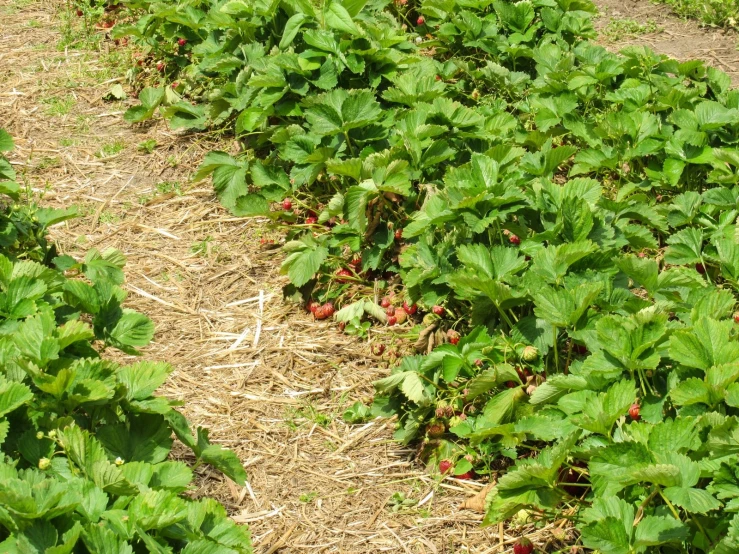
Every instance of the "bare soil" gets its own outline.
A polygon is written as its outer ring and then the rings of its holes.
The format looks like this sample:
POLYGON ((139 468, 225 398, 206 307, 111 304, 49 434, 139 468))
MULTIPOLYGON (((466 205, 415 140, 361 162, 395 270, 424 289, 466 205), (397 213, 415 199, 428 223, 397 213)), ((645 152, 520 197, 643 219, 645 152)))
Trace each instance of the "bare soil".
POLYGON ((628 45, 643 45, 648 46, 657 52, 682 61, 693 59, 700 59, 711 65, 724 71, 731 76, 734 85, 739 85, 739 55, 737 48, 739 37, 735 31, 702 26, 697 20, 679 18, 666 5, 653 3, 648 0, 593 0, 601 13, 596 23, 596 29, 603 31, 611 21, 628 19, 644 24, 655 22, 658 29, 654 32, 637 35, 625 35, 612 41, 601 38, 601 42, 610 49, 616 51, 628 45))

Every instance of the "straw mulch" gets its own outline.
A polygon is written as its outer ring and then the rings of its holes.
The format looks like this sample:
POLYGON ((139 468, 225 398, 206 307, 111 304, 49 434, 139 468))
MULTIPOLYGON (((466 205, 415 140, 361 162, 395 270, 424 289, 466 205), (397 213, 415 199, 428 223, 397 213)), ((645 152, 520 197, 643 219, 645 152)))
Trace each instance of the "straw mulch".
MULTIPOLYGON (((95 49, 65 42, 61 30, 68 24, 62 4, 0 0, 0 126, 12 133, 18 145, 11 162, 45 205, 79 205, 81 217, 54 229, 53 236, 64 252, 80 257, 91 248, 118 248, 127 256, 128 305, 149 315, 157 325, 156 339, 145 351, 146 358, 169 361, 176 369, 162 392, 183 402, 183 411, 196 424, 209 428, 213 440, 236 451, 250 475, 246 488, 237 486, 209 468, 199 468, 195 495, 212 495, 225 504, 235 520, 251 527, 257 552, 426 553, 470 552, 477 553, 509 552, 516 535, 527 534, 546 551, 556 550, 565 531, 549 526, 538 530, 531 524, 516 529, 480 528, 481 512, 460 509, 460 504, 480 491, 484 484, 431 477, 415 461, 415 452, 391 442, 392 422, 375 421, 358 427, 345 424, 340 414, 355 401, 371 399, 372 381, 387 374, 387 362, 372 356, 366 343, 338 333, 332 325, 314 321, 299 308, 282 302, 281 289, 287 280, 279 274, 280 250, 262 247, 261 237, 281 238, 261 220, 231 218, 214 199, 209 183, 190 184, 189 177, 208 149, 233 149, 228 141, 173 133, 161 122, 133 128, 120 119, 129 101, 103 101, 112 84, 125 84, 112 64, 131 54, 105 40, 95 49), (155 152, 146 154, 136 147, 145 140, 156 140, 155 152), (392 498, 396 492, 416 502, 403 506, 392 498)), ((72 37, 85 37, 75 19, 72 37)), ((188 460, 188 453, 179 448, 174 454, 188 460)))

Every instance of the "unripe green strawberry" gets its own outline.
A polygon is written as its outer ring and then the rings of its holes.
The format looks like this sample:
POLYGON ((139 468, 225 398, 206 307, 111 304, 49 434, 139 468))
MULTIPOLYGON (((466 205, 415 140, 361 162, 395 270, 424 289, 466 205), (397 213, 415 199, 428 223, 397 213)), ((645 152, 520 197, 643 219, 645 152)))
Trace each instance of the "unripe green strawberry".
POLYGON ((41 458, 38 463, 38 465, 39 469, 44 470, 48 469, 51 465, 51 461, 47 458, 41 458))
POLYGON ((529 346, 524 347, 521 357, 523 361, 530 363, 534 362, 538 359, 539 353, 538 349, 534 346, 529 346))

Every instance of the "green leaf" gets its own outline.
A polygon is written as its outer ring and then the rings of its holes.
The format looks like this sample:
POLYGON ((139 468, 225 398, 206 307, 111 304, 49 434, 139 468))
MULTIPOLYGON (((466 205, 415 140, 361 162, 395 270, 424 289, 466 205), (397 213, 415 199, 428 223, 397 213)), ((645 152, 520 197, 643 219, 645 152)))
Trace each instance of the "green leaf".
POLYGON ((0 152, 7 152, 11 151, 16 147, 11 136, 8 132, 1 128, 0 129, 0 152))
POLYGON ((299 32, 302 25, 307 18, 305 14, 301 13, 296 13, 288 19, 282 32, 282 37, 279 44, 279 48, 282 50, 286 49, 293 41, 299 32))
POLYGON ((161 362, 151 362, 145 361, 125 366, 120 368, 117 373, 118 380, 126 387, 126 391, 125 395, 128 400, 143 400, 151 396, 166 380, 174 368, 168 364, 161 362))
POLYGON ((33 398, 34 395, 29 387, 21 383, 12 381, 8 381, 0 376, 0 417, 15 410, 33 398))
POLYGON ((147 316, 131 310, 124 309, 122 315, 115 326, 109 333, 108 338, 113 345, 124 351, 132 351, 129 347, 140 347, 149 344, 154 334, 154 324, 147 316))
POLYGON ((333 1, 328 7, 324 15, 326 24, 330 27, 334 29, 354 35, 358 35, 362 33, 353 21, 351 16, 346 9, 337 1, 333 1))
POLYGON ((655 516, 645 516, 639 523, 634 533, 634 547, 641 547, 656 546, 667 543, 682 541, 688 536, 688 528, 681 522, 671 517, 655 516))

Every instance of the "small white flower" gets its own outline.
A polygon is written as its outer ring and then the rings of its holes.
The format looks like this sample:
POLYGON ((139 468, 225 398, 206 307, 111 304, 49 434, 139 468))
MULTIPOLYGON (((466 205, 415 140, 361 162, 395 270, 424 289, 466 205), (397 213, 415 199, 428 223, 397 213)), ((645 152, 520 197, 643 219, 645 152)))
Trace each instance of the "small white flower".
POLYGON ((415 43, 417 44, 421 44, 423 42, 423 38, 419 36, 415 38, 415 43))
POLYGON ((115 465, 120 466, 124 464, 124 460, 120 457, 117 457, 115 460, 115 465))

